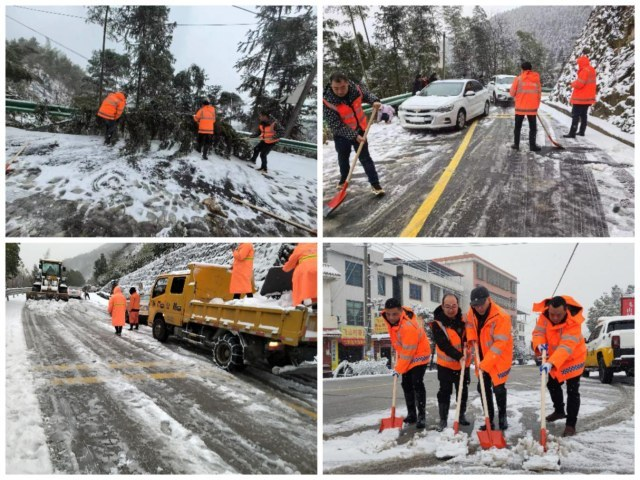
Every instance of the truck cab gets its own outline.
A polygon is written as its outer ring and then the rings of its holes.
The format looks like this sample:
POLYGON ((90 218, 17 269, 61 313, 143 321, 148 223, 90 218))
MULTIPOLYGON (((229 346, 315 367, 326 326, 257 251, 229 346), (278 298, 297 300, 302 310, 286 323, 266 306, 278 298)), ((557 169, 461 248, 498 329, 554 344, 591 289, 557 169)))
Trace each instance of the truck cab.
POLYGON ((587 340, 587 355, 585 366, 584 376, 588 376, 590 371, 598 370, 599 378, 602 383, 608 384, 612 382, 614 373, 623 371, 630 377, 634 377, 634 315, 612 316, 599 318, 594 329, 587 340))

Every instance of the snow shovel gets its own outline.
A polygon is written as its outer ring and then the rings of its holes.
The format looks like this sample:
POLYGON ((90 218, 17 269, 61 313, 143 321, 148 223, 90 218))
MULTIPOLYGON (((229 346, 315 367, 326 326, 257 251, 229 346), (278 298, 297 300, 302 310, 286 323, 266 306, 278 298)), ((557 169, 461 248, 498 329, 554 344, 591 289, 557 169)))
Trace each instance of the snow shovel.
POLYGON ((564 147, 552 138, 547 126, 546 125, 543 121, 539 114, 537 114, 537 117, 545 132, 549 140, 554 146, 555 147, 559 149, 564 149, 564 147))
POLYGON ((391 416, 388 418, 382 418, 379 433, 386 429, 393 428, 402 428, 403 424, 403 417, 396 417, 396 400, 397 382, 398 376, 394 375, 393 391, 392 396, 391 416))
MULTIPOLYGON (((546 422, 545 399, 545 388, 547 381, 547 372, 541 375, 541 420, 540 439, 540 443, 546 453, 547 450, 547 437, 546 422)), ((542 366, 546 361, 546 350, 542 350, 542 366)))
POLYGON ((459 385, 457 394, 456 409, 454 422, 453 426, 454 434, 457 434, 459 430, 459 419, 461 408, 461 402, 462 392, 464 384, 464 378, 466 370, 466 348, 463 348, 462 368, 461 368, 459 385))
POLYGON ((361 152, 367 139, 368 132, 373 122, 374 117, 378 110, 374 108, 369 119, 367 127, 363 135, 364 140, 359 146, 350 168, 348 176, 341 189, 327 204, 324 208, 323 217, 327 217, 345 200, 348 186, 361 152))
POLYGON ((477 341, 474 344, 476 369, 479 371, 480 375, 479 379, 480 383, 483 408, 485 417, 485 422, 486 430, 477 432, 478 437, 480 444, 483 449, 488 449, 492 447, 501 448, 506 448, 506 442, 501 431, 493 431, 491 428, 491 424, 488 411, 483 373, 479 366, 479 353, 477 341))

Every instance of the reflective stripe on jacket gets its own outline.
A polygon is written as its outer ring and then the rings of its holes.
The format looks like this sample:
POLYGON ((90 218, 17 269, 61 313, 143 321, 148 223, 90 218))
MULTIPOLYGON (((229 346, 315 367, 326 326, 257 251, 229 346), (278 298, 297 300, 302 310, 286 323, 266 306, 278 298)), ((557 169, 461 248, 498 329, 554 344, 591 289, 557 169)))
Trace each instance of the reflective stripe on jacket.
POLYGON ((275 129, 275 122, 267 125, 259 124, 260 135, 259 138, 266 143, 269 144, 277 143, 280 139, 277 136, 275 129))
POLYGON ((343 123, 344 123, 354 131, 360 129, 364 131, 367 127, 367 118, 362 108, 363 96, 362 91, 358 85, 356 85, 359 95, 350 105, 344 104, 333 105, 323 98, 323 103, 329 108, 336 111, 339 115, 343 123))
POLYGON ((572 91, 570 102, 573 105, 593 105, 596 101, 596 93, 597 89, 596 80, 596 71, 591 65, 587 56, 582 56, 577 59, 578 67, 579 65, 577 79, 571 83, 572 91))
POLYGON ((292 297, 293 305, 300 305, 306 298, 317 302, 317 244, 313 243, 299 243, 295 248, 289 257, 283 268, 283 272, 294 270, 292 281, 293 285, 292 297))
POLYGON ((530 70, 526 70, 514 80, 510 90, 510 95, 515 98, 515 111, 516 115, 536 115, 540 104, 542 91, 539 74, 530 70))
POLYGON ((563 382, 568 379, 579 376, 583 374, 587 352, 586 342, 582 334, 583 308, 573 297, 562 295, 567 303, 567 313, 566 320, 555 325, 548 319, 548 302, 552 299, 548 298, 533 305, 533 312, 540 312, 537 322, 532 334, 532 342, 534 351, 538 350, 539 345, 547 343, 548 347, 548 353, 547 362, 554 364, 549 374, 559 382, 563 382))
POLYGON ((216 119, 216 113, 215 108, 211 105, 205 105, 193 116, 194 120, 198 123, 198 133, 205 134, 214 134, 214 127, 216 119))
POLYGON ((508 379, 512 363, 513 351, 513 342, 511 330, 511 317, 499 306, 495 302, 491 301, 487 318, 480 333, 480 339, 477 334, 478 321, 473 308, 470 307, 466 317, 466 329, 467 341, 479 341, 479 347, 482 353, 483 358, 479 368, 490 375, 494 386, 505 383, 508 379))
MULTIPOLYGON (((459 351, 462 355, 463 351, 463 342, 454 328, 446 327, 439 321, 434 319, 434 321, 444 333, 452 347, 459 351)), ((461 370, 460 361, 450 357, 442 350, 440 348, 436 343, 437 364, 444 367, 454 370, 461 370)), ((470 364, 471 356, 467 354, 466 363, 467 368, 470 364)))
MULTIPOLYGON (((411 368, 429 363, 431 352, 429 341, 421 321, 409 307, 402 307, 402 312, 400 320, 397 324, 393 326, 387 321, 386 322, 392 345, 397 354, 397 361, 394 369, 401 374, 408 372, 411 368)), ((381 315, 386 319, 386 313, 384 310, 381 315)))

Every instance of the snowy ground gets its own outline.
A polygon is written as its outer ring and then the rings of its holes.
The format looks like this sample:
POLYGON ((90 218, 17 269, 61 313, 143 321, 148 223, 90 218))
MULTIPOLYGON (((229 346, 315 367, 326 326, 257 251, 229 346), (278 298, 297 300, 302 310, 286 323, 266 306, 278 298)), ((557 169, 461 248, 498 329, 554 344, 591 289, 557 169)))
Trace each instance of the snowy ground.
POLYGON ((148 154, 128 157, 119 154, 123 141, 114 147, 104 147, 102 137, 33 132, 14 128, 6 128, 6 156, 9 161, 24 145, 28 145, 13 166, 13 172, 6 180, 7 236, 297 236, 310 236, 307 232, 232 201, 231 197, 238 197, 284 218, 315 230, 317 188, 316 161, 302 156, 272 152, 269 156, 269 175, 265 178, 252 164, 233 157, 226 159, 211 154, 206 162, 195 151, 185 157, 172 159, 173 150, 159 150, 156 142, 148 154), (214 198, 228 218, 210 216, 201 201, 209 197, 214 198))
POLYGON ((25 301, 23 297, 13 297, 6 306, 7 362, 6 392, 7 398, 6 425, 6 473, 181 474, 248 473, 271 474, 316 473, 316 388, 314 382, 299 382, 250 368, 239 375, 231 375, 214 367, 205 354, 172 343, 162 344, 153 339, 147 326, 131 333, 125 329, 122 338, 115 337, 102 299, 93 294, 91 301, 47 302, 25 301))
MULTIPOLYGON (((522 132, 520 153, 509 149, 513 139, 513 107, 492 106, 489 117, 480 119, 461 161, 418 235, 460 237, 474 236, 549 237, 634 236, 634 148, 588 128, 586 137, 567 139, 560 137, 569 130, 571 118, 544 104, 539 113, 565 150, 555 149, 538 125, 537 142, 543 150, 535 154, 527 149, 528 126, 526 120, 522 132)), ((469 127, 462 131, 412 132, 404 130, 395 117, 391 124, 373 124, 369 134, 370 151, 386 193, 384 197, 372 198, 362 166, 357 165, 345 202, 322 224, 326 236, 399 236, 451 161, 469 127)), ((336 152, 332 141, 323 146, 323 184, 325 205, 335 194, 339 176, 336 152)))
MULTIPOLYGON (((561 473, 633 474, 634 470, 634 393, 633 380, 617 376, 612 385, 601 385, 595 376, 581 381, 581 408, 575 438, 561 438, 564 422, 548 424, 548 454, 542 455, 539 449, 539 378, 536 367, 514 367, 508 382, 508 408, 509 428, 506 432, 507 450, 481 450, 475 430, 483 423, 479 396, 474 378, 470 386, 468 414, 472 427, 462 427, 458 435, 454 437, 452 427, 455 402, 451 405, 448 427, 443 433, 436 432, 437 408, 435 396, 437 385, 435 370, 426 372, 427 398, 427 430, 419 431, 412 427, 401 430, 391 429, 378 433, 381 418, 389 417, 391 383, 390 376, 324 380, 324 472, 338 474, 397 474, 484 474, 529 473, 538 470, 561 473)), ((400 389, 398 415, 406 415, 403 397, 400 389)), ((552 405, 547 395, 547 412, 551 411, 552 405)))

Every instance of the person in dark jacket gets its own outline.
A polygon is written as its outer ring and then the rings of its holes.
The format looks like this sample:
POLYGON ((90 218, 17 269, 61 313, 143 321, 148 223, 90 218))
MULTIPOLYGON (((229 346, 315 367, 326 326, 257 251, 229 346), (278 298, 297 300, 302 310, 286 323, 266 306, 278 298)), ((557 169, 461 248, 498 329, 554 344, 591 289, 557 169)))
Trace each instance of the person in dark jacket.
POLYGON ((423 76, 419 74, 418 74, 413 82, 412 93, 414 95, 422 89, 424 85, 423 84, 423 76))
MULTIPOLYGON (((458 393, 463 355, 463 350, 466 344, 466 337, 465 326, 456 294, 448 293, 443 296, 441 304, 434 312, 434 320, 431 324, 437 352, 437 368, 439 384, 439 390, 437 395, 440 421, 436 431, 443 431, 446 427, 451 395, 455 384, 456 396, 458 393)), ((470 381, 469 367, 471 356, 467 352, 460 409, 459 425, 471 425, 465 417, 468 395, 468 385, 470 381)))
POLYGON ((362 85, 351 81, 343 73, 333 73, 330 78, 330 84, 326 86, 323 95, 323 111, 324 119, 333 133, 335 148, 337 152, 341 178, 338 185, 339 189, 343 188, 348 176, 350 168, 349 158, 352 149, 357 151, 360 144, 364 143, 359 159, 371 184, 372 192, 376 195, 383 195, 384 191, 380 185, 378 175, 373 161, 369 153, 368 144, 363 136, 367 126, 367 119, 362 108, 363 103, 370 103, 376 111, 380 108, 381 104, 378 98, 362 85))

